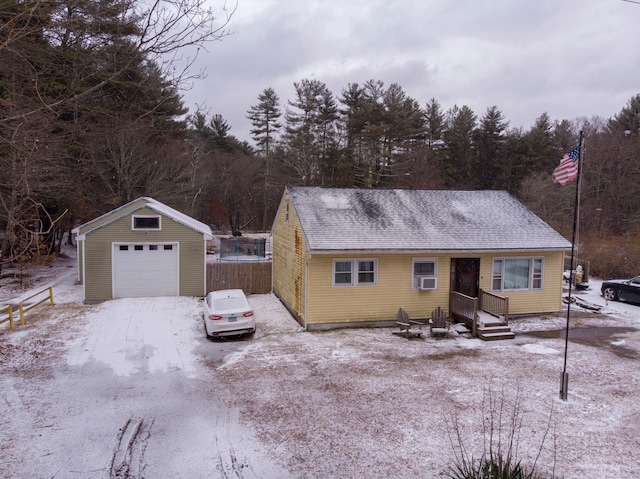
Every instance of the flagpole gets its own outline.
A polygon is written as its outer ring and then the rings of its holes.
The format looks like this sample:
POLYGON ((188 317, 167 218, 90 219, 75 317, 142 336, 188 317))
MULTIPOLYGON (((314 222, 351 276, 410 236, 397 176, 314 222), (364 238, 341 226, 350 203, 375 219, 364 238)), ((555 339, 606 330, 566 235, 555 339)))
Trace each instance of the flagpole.
POLYGON ((583 132, 581 129, 579 138, 578 166, 575 197, 572 244, 569 280, 569 286, 567 312, 565 338, 564 364, 563 371, 561 378, 560 393, 560 399, 567 401, 568 393, 568 383, 567 362, 568 342, 569 336, 570 316, 572 300, 572 290, 575 279, 574 265, 576 245, 576 238, 578 229, 579 219, 580 188, 581 184, 582 154, 583 132))

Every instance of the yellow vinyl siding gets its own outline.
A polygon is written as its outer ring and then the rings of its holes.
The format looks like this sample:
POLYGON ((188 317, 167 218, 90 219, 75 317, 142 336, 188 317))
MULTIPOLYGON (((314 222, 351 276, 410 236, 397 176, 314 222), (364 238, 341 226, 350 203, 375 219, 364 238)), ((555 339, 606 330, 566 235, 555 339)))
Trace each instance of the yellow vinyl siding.
POLYGON ((399 307, 406 310, 411 318, 427 318, 431 311, 439 306, 448 311, 449 307, 450 276, 451 258, 473 257, 480 258, 480 272, 479 287, 490 292, 493 257, 544 257, 543 291, 531 291, 510 293, 499 291, 495 294, 509 296, 509 314, 523 314, 560 311, 562 307, 561 298, 563 252, 559 252, 533 253, 442 255, 370 255, 313 255, 309 261, 307 313, 307 324, 324 324, 348 322, 393 320, 399 307), (377 259, 377 284, 370 286, 333 286, 333 263, 334 259, 377 259), (413 258, 438 258, 437 290, 423 291, 412 289, 413 272, 412 268, 413 258))
POLYGON ((394 320, 397 310, 401 307, 409 313, 410 317, 426 318, 435 307, 440 306, 448 311, 450 276, 449 272, 450 256, 418 255, 368 255, 313 255, 309 261, 308 315, 308 324, 314 324, 348 322, 394 320), (333 286, 333 259, 377 259, 377 284, 370 286, 333 286), (438 258, 437 290, 423 291, 413 289, 412 284, 413 277, 412 262, 414 258, 427 256, 438 258))
POLYGON ((503 254, 498 252, 490 255, 481 255, 480 288, 499 295, 509 297, 509 314, 527 314, 532 313, 555 312, 562 310, 562 284, 563 252, 559 251, 549 252, 514 253, 503 254), (507 258, 510 257, 544 257, 543 278, 543 289, 539 291, 520 291, 516 292, 502 291, 492 291, 491 287, 492 277, 492 266, 493 258, 507 258))
POLYGON ((280 299, 301 319, 305 317, 305 296, 306 292, 305 273, 305 266, 308 248, 296 213, 286 193, 282 201, 272 230, 273 244, 272 258, 273 262, 273 289, 280 299))
MULTIPOLYGON (((179 294, 186 296, 204 296, 205 243, 202 233, 197 232, 161 214, 161 230, 133 231, 131 215, 127 215, 88 234, 84 243, 85 293, 85 301, 92 302, 112 299, 112 243, 117 242, 162 243, 179 243, 179 294)), ((158 213, 146 208, 135 211, 136 215, 158 216, 158 213)))
POLYGON ((494 293, 509 297, 510 314, 527 314, 561 311, 561 307, 563 251, 546 252, 484 253, 469 251, 458 253, 437 254, 426 252, 411 254, 385 254, 337 252, 320 254, 310 251, 293 202, 285 190, 272 228, 273 246, 273 291, 304 326, 327 324, 390 321, 395 319, 398 308, 402 307, 414 318, 426 318, 438 305, 449 312, 449 295, 451 284, 451 258, 480 258, 479 287, 491 292, 493 259, 499 257, 544 257, 543 290, 510 293, 499 291, 494 293), (377 264, 375 285, 333 286, 333 260, 375 259, 377 264), (413 288, 413 259, 437 259, 437 289, 424 291, 413 288))

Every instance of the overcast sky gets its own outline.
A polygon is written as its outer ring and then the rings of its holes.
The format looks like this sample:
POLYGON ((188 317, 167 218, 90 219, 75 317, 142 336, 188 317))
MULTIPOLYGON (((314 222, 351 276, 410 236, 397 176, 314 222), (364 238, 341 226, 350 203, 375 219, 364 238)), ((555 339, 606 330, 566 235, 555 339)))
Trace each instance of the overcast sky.
MULTIPOLYGON (((203 104, 209 114, 221 114, 231 126, 230 134, 251 143, 246 110, 258 103, 257 96, 270 86, 279 95, 282 109, 294 98, 293 83, 308 78, 324 82, 338 100, 348 83, 363 83, 369 79, 382 80, 386 86, 396 82, 423 107, 433 96, 445 111, 454 105, 468 105, 480 118, 491 105, 500 108, 511 127, 529 128, 537 117, 546 112, 555 120, 597 116, 608 118, 618 113, 632 96, 640 93, 640 4, 619 0, 240 0, 228 26, 233 34, 201 51, 197 64, 206 69, 207 78, 198 81, 182 98, 191 112, 203 104)), ((220 10, 220 0, 211 0, 214 8, 220 10)))

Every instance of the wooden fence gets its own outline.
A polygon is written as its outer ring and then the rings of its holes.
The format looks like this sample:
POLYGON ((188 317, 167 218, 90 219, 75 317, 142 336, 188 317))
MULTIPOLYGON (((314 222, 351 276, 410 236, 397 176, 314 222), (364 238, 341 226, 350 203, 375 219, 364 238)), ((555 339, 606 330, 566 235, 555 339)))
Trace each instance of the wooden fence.
POLYGON ((271 292, 272 282, 272 264, 269 260, 264 262, 213 262, 207 263, 207 291, 212 291, 224 289, 233 289, 237 288, 241 289, 248 294, 263 294, 271 292))

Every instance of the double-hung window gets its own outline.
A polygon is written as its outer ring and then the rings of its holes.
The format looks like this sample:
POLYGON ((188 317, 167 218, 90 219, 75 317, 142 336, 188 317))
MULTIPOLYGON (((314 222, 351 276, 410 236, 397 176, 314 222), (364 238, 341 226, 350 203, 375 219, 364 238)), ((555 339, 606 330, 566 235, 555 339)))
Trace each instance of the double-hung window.
POLYGON ((426 290, 437 289, 437 259, 433 258, 413 258, 413 288, 416 289, 426 290))
POLYGON ((377 282, 377 260, 373 259, 333 259, 333 286, 360 286, 375 285, 377 282))
POLYGON ((515 257, 513 258, 494 258, 492 270, 492 290, 497 291, 520 290, 542 290, 543 280, 543 258, 539 257, 527 258, 515 257))

